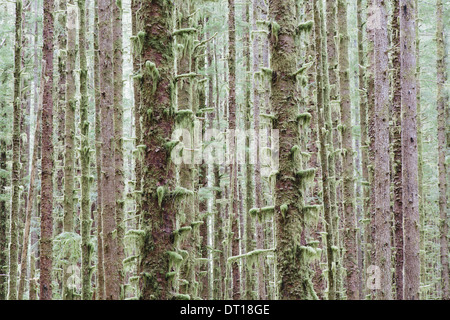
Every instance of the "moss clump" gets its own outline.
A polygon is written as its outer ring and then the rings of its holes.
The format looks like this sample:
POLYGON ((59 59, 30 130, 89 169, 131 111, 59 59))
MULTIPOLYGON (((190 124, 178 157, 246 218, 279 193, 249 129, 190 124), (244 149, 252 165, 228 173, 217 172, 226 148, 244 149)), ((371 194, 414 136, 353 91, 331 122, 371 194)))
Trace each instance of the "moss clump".
POLYGON ((294 145, 291 149, 291 152, 290 152, 292 159, 295 159, 301 151, 300 147, 298 145, 294 145))
POLYGON ((183 256, 176 252, 172 251, 168 251, 169 259, 169 268, 171 269, 173 268, 178 269, 184 259, 183 260, 183 256))
POLYGON ((302 126, 308 126, 310 124, 312 117, 312 115, 310 113, 306 112, 305 113, 299 114, 297 117, 297 122, 302 126))
POLYGON ((312 182, 315 176, 316 170, 317 169, 311 168, 310 169, 302 170, 296 172, 296 177, 298 182, 299 182, 301 190, 302 189, 304 189, 308 183, 312 182))
POLYGON ((182 36, 187 34, 196 33, 197 31, 197 29, 195 28, 185 28, 181 29, 175 30, 174 29, 173 36, 182 36))
POLYGON ((253 208, 249 210, 249 214, 254 218, 258 218, 258 221, 262 222, 267 220, 274 215, 275 209, 275 207, 273 206, 267 206, 269 207, 259 208, 253 208))
POLYGON ((150 76, 152 80, 153 84, 152 94, 154 94, 156 91, 158 83, 160 76, 159 72, 155 64, 156 63, 154 63, 150 61, 146 61, 145 66, 145 68, 146 74, 150 76))
POLYGON ((179 229, 174 231, 173 233, 175 237, 175 244, 176 246, 181 242, 185 240, 188 234, 192 231, 192 227, 188 226, 186 227, 179 228, 179 229))
POLYGON ((184 110, 180 110, 176 112, 176 122, 181 126, 184 128, 190 128, 193 126, 194 122, 194 114, 192 110, 188 109, 184 110))
POLYGON ((288 211, 288 205, 286 204, 284 204, 280 206, 280 210, 283 218, 284 220, 286 216, 286 214, 288 211))
POLYGON ((158 204, 161 209, 161 207, 162 203, 164 198, 166 194, 166 187, 162 186, 160 186, 157 188, 157 192, 158 204))
POLYGON ((192 196, 194 195, 194 191, 187 189, 183 187, 179 187, 179 186, 175 188, 176 189, 172 191, 172 196, 175 198, 173 199, 186 197, 188 196, 192 196))
POLYGON ((309 32, 311 31, 314 24, 315 23, 311 20, 304 22, 299 24, 297 28, 297 32, 300 33, 305 32, 309 32))
POLYGON ((278 40, 279 32, 281 28, 279 24, 275 21, 272 21, 270 25, 271 27, 271 34, 274 38, 275 39, 275 43, 278 43, 278 40))
POLYGON ((173 299, 176 300, 191 300, 191 299, 190 295, 186 294, 175 294, 174 296, 173 294, 173 299))

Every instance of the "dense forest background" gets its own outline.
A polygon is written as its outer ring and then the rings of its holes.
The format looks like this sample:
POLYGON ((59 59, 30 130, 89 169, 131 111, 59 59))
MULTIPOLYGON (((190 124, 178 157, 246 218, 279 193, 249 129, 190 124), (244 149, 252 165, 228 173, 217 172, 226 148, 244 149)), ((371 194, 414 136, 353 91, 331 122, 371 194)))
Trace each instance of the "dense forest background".
POLYGON ((450 134, 448 63, 449 0, 204 0, 0 0, 0 300, 25 300, 214 299, 353 300, 364 299, 449 300, 448 201, 450 134))

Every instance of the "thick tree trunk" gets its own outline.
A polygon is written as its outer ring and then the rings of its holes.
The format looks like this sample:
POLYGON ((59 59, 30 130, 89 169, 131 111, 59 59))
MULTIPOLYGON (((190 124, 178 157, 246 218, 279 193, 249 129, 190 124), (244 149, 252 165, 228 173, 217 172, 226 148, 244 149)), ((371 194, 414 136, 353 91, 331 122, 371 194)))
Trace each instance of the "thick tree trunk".
POLYGON ((53 0, 44 1, 43 50, 43 61, 44 59, 43 72, 45 81, 44 86, 42 114, 42 156, 41 165, 42 169, 41 178, 41 199, 40 208, 41 220, 40 255, 40 300, 52 300, 52 246, 53 218, 52 214, 53 208, 53 118, 53 99, 52 95, 53 85, 53 41, 54 23, 53 14, 55 9, 53 0))
POLYGON ((179 253, 175 252, 173 237, 176 215, 173 202, 174 180, 174 171, 170 159, 170 151, 167 142, 171 137, 174 126, 171 86, 173 79, 173 69, 172 22, 173 2, 159 0, 150 2, 142 1, 141 13, 144 36, 142 53, 146 66, 141 85, 142 100, 143 140, 146 145, 143 161, 146 168, 143 173, 143 191, 142 208, 144 232, 140 260, 140 298, 145 300, 154 299, 165 300, 173 297, 172 284, 170 275, 177 271, 183 258, 179 253))

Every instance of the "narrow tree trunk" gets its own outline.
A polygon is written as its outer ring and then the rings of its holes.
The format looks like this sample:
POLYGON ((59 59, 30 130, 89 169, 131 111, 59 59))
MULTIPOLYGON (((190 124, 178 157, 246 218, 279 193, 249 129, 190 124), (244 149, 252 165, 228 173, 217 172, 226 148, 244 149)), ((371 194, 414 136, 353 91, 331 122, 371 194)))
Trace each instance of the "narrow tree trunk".
POLYGON ((102 197, 102 166, 101 161, 102 157, 101 140, 101 113, 100 72, 100 67, 98 22, 99 18, 98 13, 98 0, 95 0, 94 4, 95 8, 94 17, 94 66, 95 118, 96 162, 97 186, 97 218, 96 222, 97 226, 97 292, 96 296, 98 300, 105 300, 104 266, 103 261, 104 261, 103 244, 103 221, 102 214, 103 210, 102 197))
POLYGON ((14 60, 14 80, 13 115, 13 132, 12 139, 13 143, 12 158, 12 168, 11 183, 12 193, 10 221, 10 234, 9 257, 9 283, 8 300, 17 300, 18 255, 18 235, 20 191, 19 189, 20 177, 20 133, 21 101, 21 70, 22 66, 21 62, 22 50, 22 0, 16 0, 15 35, 14 60))
MULTIPOLYGON (((449 130, 446 126, 446 108, 448 108, 445 96, 445 91, 444 87, 446 82, 446 59, 444 31, 443 5, 442 0, 437 0, 437 11, 436 15, 437 29, 436 37, 437 41, 437 83, 438 87, 437 98, 438 126, 439 180, 439 201, 440 223, 440 258, 442 267, 441 275, 442 297, 445 300, 449 300, 449 272, 448 249, 448 220, 447 216, 448 212, 447 185, 446 152, 446 130, 449 130)), ((414 265, 418 262, 414 261, 414 265)), ((414 296, 409 297, 414 298, 414 296)))
POLYGON ((116 259, 117 268, 120 291, 120 297, 123 298, 124 294, 124 273, 122 261, 125 259, 124 245, 125 227, 124 221, 125 217, 124 206, 125 208, 124 192, 125 188, 124 179, 123 132, 123 59, 122 47, 123 45, 122 32, 122 1, 116 1, 113 5, 113 49, 114 53, 113 62, 113 71, 114 81, 113 79, 114 93, 113 101, 114 107, 114 145, 115 149, 114 153, 115 169, 115 187, 116 209, 117 246, 116 259))
POLYGON ((105 300, 118 300, 120 295, 120 287, 117 266, 117 238, 114 234, 117 226, 115 217, 116 209, 115 186, 115 166, 114 157, 115 153, 114 134, 114 115, 113 100, 114 96, 113 75, 113 43, 112 20, 112 10, 113 4, 111 0, 99 0, 99 41, 101 77, 100 78, 100 90, 101 94, 100 105, 101 112, 102 170, 102 208, 104 261, 105 283, 105 300))
POLYGON ((374 181, 375 209, 375 262, 380 271, 381 280, 380 281, 381 286, 377 293, 377 299, 388 300, 392 299, 391 253, 390 238, 390 223, 391 219, 390 208, 390 171, 389 166, 390 162, 389 145, 389 89, 388 66, 388 43, 387 22, 386 3, 382 0, 375 0, 374 7, 376 18, 373 25, 374 31, 375 80, 375 116, 374 120, 375 138, 374 181))
POLYGON ((401 81, 400 74, 401 70, 400 53, 400 29, 399 22, 400 7, 399 0, 394 0, 392 4, 393 8, 391 25, 392 29, 392 44, 391 42, 393 71, 392 113, 391 117, 393 126, 392 128, 391 141, 393 152, 392 176, 393 188, 393 210, 395 227, 394 236, 396 250, 395 253, 395 274, 396 296, 396 300, 403 300, 403 270, 404 266, 403 255, 404 257, 403 232, 402 177, 402 147, 401 134, 402 130, 401 121, 402 106, 401 101, 401 81))
POLYGON ((52 300, 52 243, 53 219, 52 215, 53 207, 53 126, 53 99, 52 95, 53 85, 53 39, 54 23, 53 14, 55 9, 53 0, 44 1, 43 50, 43 59, 44 61, 43 72, 45 80, 44 86, 42 114, 42 156, 41 165, 42 169, 41 180, 41 198, 40 202, 41 226, 40 251, 40 300, 52 300))
POLYGON ((81 245, 82 255, 82 268, 81 272, 82 282, 81 300, 91 300, 92 295, 91 288, 91 276, 92 272, 91 261, 91 256, 94 248, 90 240, 92 220, 91 221, 90 200, 90 161, 91 151, 89 143, 88 98, 88 80, 87 57, 86 52, 87 48, 86 29, 86 20, 88 16, 86 12, 86 0, 78 0, 79 18, 79 45, 80 67, 80 93, 81 97, 80 106, 81 149, 81 235, 82 241, 81 245))

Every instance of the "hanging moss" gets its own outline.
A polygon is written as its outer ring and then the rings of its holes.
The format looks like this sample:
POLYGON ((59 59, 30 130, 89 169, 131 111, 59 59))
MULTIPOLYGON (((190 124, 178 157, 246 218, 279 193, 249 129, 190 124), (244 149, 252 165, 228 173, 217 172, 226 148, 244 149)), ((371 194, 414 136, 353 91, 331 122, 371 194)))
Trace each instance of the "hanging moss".
POLYGON ((280 26, 276 21, 272 21, 270 25, 271 27, 271 33, 275 40, 275 43, 278 43, 278 39, 279 33, 281 27, 280 26))
POLYGON ((173 35, 174 36, 182 36, 188 34, 196 33, 197 31, 197 29, 195 28, 182 28, 184 29, 174 30, 173 35))
POLYGON ((174 199, 181 198, 189 196, 193 196, 194 195, 194 191, 181 187, 177 186, 172 192, 172 195, 174 199))
POLYGON ((178 294, 180 293, 176 294, 173 297, 174 300, 191 300, 191 299, 190 295, 186 294, 178 294))
POLYGON ((311 169, 301 170, 297 172, 296 171, 296 176, 297 182, 298 182, 301 189, 304 189, 308 183, 311 183, 314 179, 316 173, 316 169, 314 168, 309 168, 311 169))
POLYGON ((288 205, 286 204, 284 204, 280 206, 280 209, 283 219, 285 219, 286 214, 288 211, 288 205))
POLYGON ((179 228, 179 229, 174 231, 173 233, 175 237, 175 246, 178 246, 178 244, 184 241, 189 233, 192 231, 192 227, 188 226, 186 227, 179 228))
POLYGON ((294 145, 291 149, 291 150, 290 154, 293 160, 295 160, 300 153, 301 151, 300 147, 298 145, 294 145))
POLYGON ((297 117, 297 120, 300 126, 309 126, 312 118, 312 115, 310 113, 306 112, 301 114, 300 113, 297 117))
POLYGON ((180 110, 176 112, 176 122, 181 126, 184 128, 190 128, 193 126, 194 122, 194 114, 192 110, 188 109, 184 110, 180 110))
POLYGON ((157 189, 158 204, 161 209, 161 207, 162 203, 165 196, 167 192, 167 188, 163 186, 159 186, 157 189))
POLYGON ((168 251, 169 259, 169 268, 171 269, 173 268, 178 269, 178 268, 181 264, 183 260, 183 256, 176 252, 172 251, 168 251))
POLYGON ((299 24, 297 28, 297 32, 299 33, 306 32, 310 32, 312 29, 314 25, 314 22, 311 20, 304 22, 299 24))
POLYGON ((153 95, 156 91, 156 90, 160 76, 159 72, 155 64, 156 63, 154 63, 150 61, 146 61, 145 66, 145 70, 148 76, 149 75, 151 77, 153 84, 153 88, 152 93, 153 95))
POLYGON ((275 209, 273 206, 267 206, 269 207, 259 208, 253 208, 249 210, 249 214, 254 218, 258 218, 258 221, 262 222, 266 221, 272 217, 274 215, 275 209))

